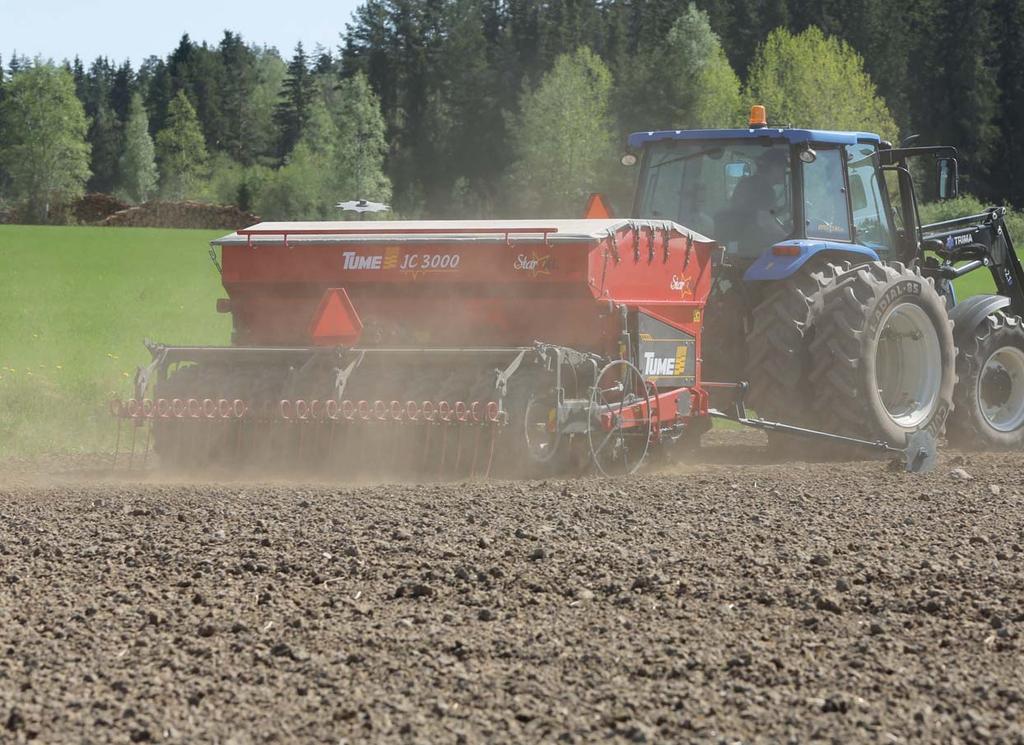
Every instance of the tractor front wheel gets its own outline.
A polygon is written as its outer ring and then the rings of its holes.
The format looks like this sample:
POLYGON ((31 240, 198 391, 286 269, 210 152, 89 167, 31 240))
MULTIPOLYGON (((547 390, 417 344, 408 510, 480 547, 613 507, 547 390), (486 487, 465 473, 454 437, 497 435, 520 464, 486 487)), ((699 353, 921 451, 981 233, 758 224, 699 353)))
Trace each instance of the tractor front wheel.
POLYGON ((898 263, 873 262, 856 267, 841 276, 824 294, 819 326, 811 346, 812 369, 810 377, 820 422, 831 431, 869 439, 880 439, 901 447, 909 434, 924 429, 936 437, 940 436, 953 403, 956 352, 950 320, 946 308, 931 279, 923 277, 918 269, 898 263))
POLYGON ((958 359, 959 380, 955 397, 956 408, 948 427, 948 439, 953 446, 968 449, 1015 449, 1024 445, 1024 321, 1019 317, 998 311, 986 317, 977 328, 960 337, 962 345, 958 359))

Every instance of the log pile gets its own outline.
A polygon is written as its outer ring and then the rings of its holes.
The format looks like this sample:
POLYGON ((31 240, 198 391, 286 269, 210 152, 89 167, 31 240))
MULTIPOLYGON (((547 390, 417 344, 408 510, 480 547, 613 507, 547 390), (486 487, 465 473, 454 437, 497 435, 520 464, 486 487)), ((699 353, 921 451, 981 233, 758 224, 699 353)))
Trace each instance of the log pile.
POLYGON ((112 195, 103 193, 88 193, 76 202, 73 207, 74 216, 78 223, 89 225, 99 223, 115 213, 130 208, 129 204, 116 198, 112 195))
POLYGON ((110 215, 97 224, 104 226, 117 227, 147 227, 237 230, 259 222, 259 217, 253 213, 244 211, 233 205, 217 205, 191 201, 166 201, 154 200, 137 206, 122 210, 110 215))

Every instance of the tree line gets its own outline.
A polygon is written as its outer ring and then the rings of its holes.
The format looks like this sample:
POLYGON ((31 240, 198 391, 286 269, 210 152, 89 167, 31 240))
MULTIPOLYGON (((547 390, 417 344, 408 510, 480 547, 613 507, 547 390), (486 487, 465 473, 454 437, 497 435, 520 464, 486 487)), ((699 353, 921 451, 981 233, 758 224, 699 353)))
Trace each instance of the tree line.
POLYGON ((606 190, 624 208, 631 176, 616 165, 626 132, 643 129, 742 126, 749 103, 765 103, 772 124, 875 131, 892 140, 918 133, 917 144, 954 144, 962 150, 966 186, 982 199, 1024 204, 1024 182, 1013 177, 1024 156, 1024 0, 913 0, 897 5, 874 0, 705 0, 686 6, 674 0, 432 0, 365 0, 341 35, 338 50, 296 48, 289 60, 228 30, 217 45, 195 43, 186 35, 167 57, 148 57, 137 67, 100 57, 86 67, 78 58, 58 64, 15 56, 0 66, 0 197, 30 221, 66 220, 67 204, 88 188, 138 202, 157 196, 234 203, 273 219, 336 217, 335 201, 357 197, 389 201, 400 215, 442 217, 579 213, 587 191, 606 190))

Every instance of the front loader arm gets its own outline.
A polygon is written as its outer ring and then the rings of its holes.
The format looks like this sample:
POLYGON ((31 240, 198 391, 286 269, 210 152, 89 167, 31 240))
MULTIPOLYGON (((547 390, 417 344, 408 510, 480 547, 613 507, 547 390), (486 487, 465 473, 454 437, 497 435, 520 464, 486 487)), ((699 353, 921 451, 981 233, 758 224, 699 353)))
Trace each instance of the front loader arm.
POLYGON ((931 273, 943 279, 954 279, 984 267, 989 269, 999 294, 1009 298, 1011 311, 1016 315, 1024 316, 1024 269, 1017 254, 1005 222, 1006 207, 994 207, 982 213, 923 226, 923 248, 934 252, 943 260, 940 266, 931 268, 931 273))

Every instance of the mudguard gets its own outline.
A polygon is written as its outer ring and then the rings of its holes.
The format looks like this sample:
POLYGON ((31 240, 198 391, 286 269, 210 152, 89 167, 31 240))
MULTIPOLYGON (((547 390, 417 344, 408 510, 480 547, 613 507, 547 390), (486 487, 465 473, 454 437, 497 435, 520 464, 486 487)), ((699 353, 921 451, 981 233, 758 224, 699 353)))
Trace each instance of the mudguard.
POLYGON ((949 313, 949 317, 954 323, 954 337, 958 342, 963 334, 973 333, 986 317, 992 313, 1007 307, 1011 304, 1011 299, 1002 295, 995 295, 986 294, 973 296, 955 305, 949 313))
POLYGON ((816 256, 827 256, 836 262, 847 258, 857 262, 874 261, 879 259, 878 253, 872 249, 858 244, 841 243, 817 240, 798 239, 783 241, 776 244, 760 255, 744 273, 744 281, 774 281, 786 279, 799 271, 803 265, 816 256))

